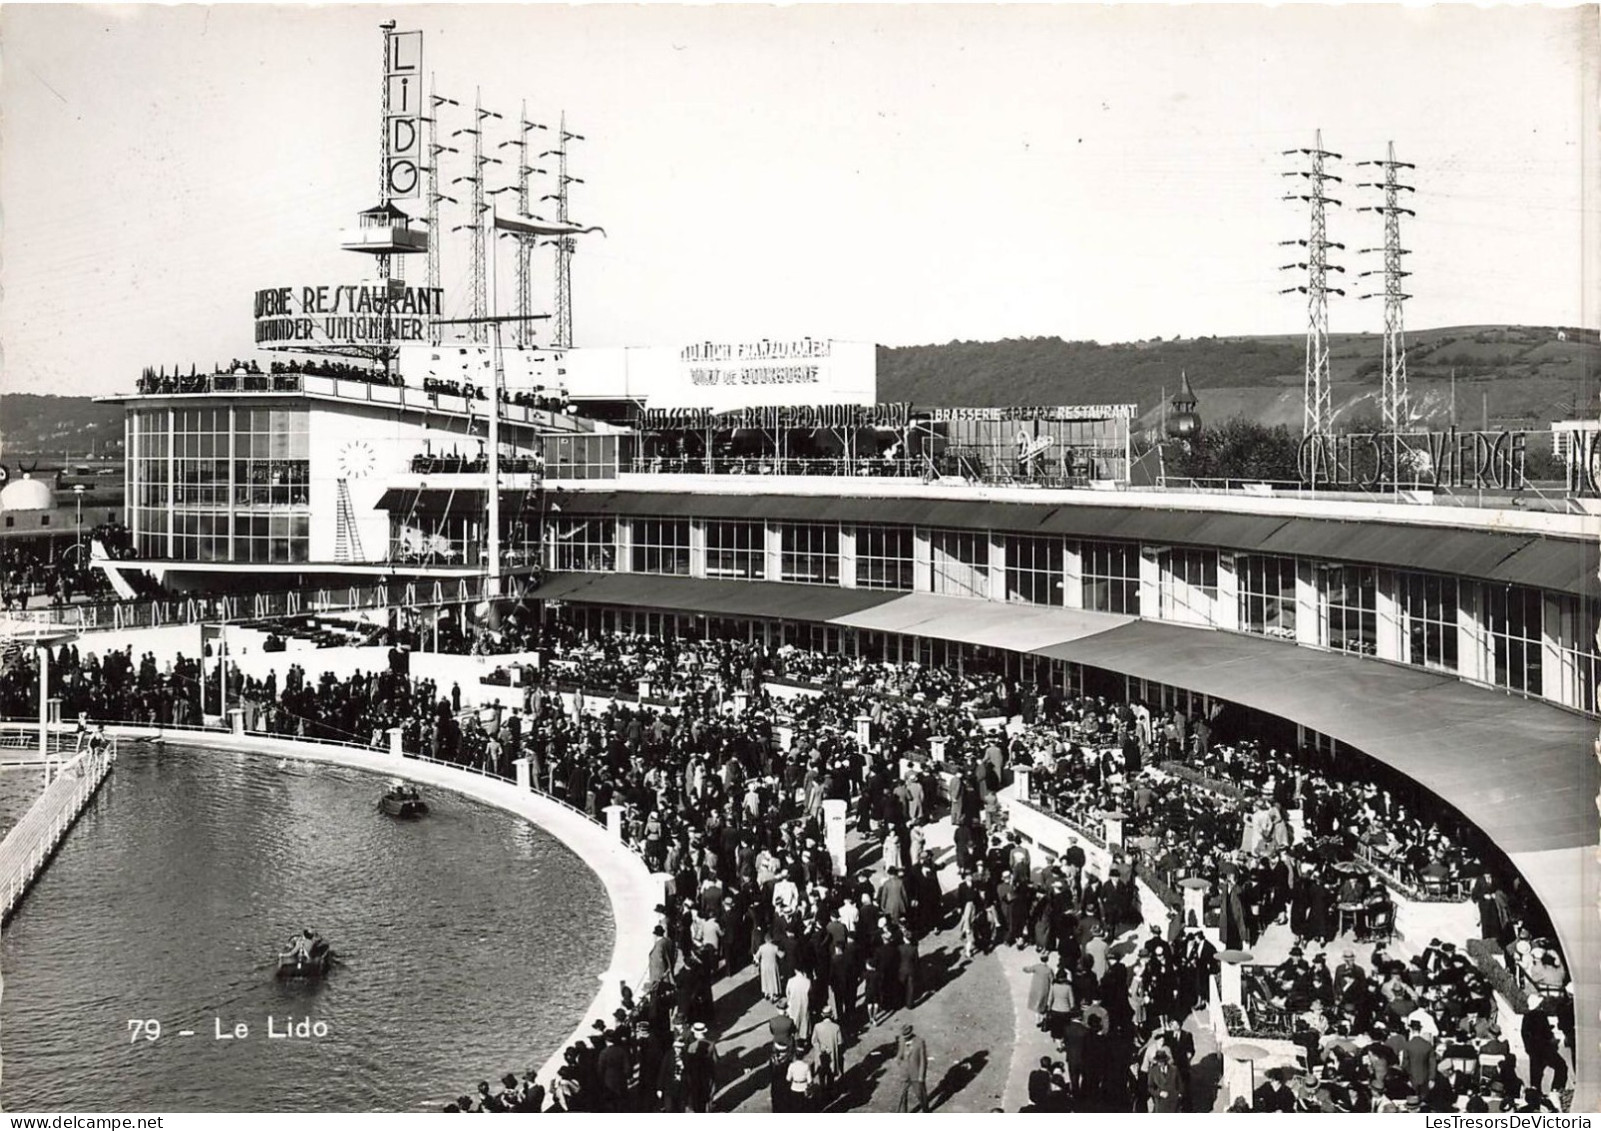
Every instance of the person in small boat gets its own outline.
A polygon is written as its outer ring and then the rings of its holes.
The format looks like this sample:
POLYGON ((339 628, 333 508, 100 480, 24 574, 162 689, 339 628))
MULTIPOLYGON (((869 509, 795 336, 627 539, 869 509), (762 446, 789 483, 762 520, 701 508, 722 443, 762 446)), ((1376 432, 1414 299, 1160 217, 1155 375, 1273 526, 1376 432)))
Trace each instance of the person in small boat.
POLYGON ((298 961, 308 961, 311 957, 317 942, 320 941, 313 931, 308 928, 296 935, 291 937, 288 948, 288 956, 298 961))

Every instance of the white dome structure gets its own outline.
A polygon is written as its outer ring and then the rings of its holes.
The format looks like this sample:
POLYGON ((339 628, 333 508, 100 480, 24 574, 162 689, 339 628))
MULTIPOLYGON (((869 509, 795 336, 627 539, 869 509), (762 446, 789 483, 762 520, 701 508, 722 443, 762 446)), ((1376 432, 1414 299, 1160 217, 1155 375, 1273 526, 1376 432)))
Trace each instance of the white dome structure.
POLYGON ((10 513, 14 512, 51 510, 56 506, 54 492, 47 484, 37 479, 23 478, 11 482, 0 489, 0 512, 10 513))

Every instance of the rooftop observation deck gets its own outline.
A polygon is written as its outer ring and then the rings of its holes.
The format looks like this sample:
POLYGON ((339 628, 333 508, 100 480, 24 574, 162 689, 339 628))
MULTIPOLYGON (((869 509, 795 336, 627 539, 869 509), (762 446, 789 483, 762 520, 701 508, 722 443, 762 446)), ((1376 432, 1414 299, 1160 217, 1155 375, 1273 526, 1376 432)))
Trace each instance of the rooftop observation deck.
MULTIPOLYGON (((760 511, 764 499, 796 500, 789 506, 846 520, 862 505, 877 503, 875 517, 884 521, 883 505, 894 500, 916 505, 940 504, 1011 508, 1030 506, 1043 516, 1048 508, 1102 511, 1110 520, 1120 512, 1189 512, 1193 517, 1234 515, 1460 529, 1530 537, 1601 541, 1601 500, 1535 494, 1481 493, 1451 495, 1427 491, 1376 493, 1315 490, 1287 484, 1239 483, 1226 485, 1135 487, 1107 480, 1079 487, 885 475, 795 474, 711 474, 624 472, 612 480, 560 481, 561 488, 580 495, 609 492, 638 500, 647 495, 720 515, 736 499, 751 500, 745 505, 760 511)), ((918 517, 909 509, 901 521, 933 523, 935 516, 918 517)), ((771 513, 772 518, 803 517, 799 514, 771 513)), ((547 474, 547 486, 558 481, 547 474)))
MULTIPOLYGON (((130 405, 145 403, 191 403, 216 396, 239 397, 291 397, 349 405, 358 404, 390 407, 406 411, 482 416, 487 412, 487 401, 477 396, 470 398, 451 384, 432 389, 347 377, 334 377, 298 372, 260 373, 231 372, 169 378, 158 383, 143 383, 139 391, 97 398, 99 402, 130 405)), ((500 403, 500 418, 503 423, 526 425, 550 432, 593 433, 611 430, 608 425, 580 416, 513 399, 500 403)))

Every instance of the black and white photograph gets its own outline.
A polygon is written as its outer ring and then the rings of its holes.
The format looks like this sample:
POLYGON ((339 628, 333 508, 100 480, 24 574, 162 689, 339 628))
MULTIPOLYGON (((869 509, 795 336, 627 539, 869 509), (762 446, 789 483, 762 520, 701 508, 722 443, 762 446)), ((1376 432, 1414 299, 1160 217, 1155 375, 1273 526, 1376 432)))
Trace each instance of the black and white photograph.
POLYGON ((1601 1096, 1601 16, 1594 5, 584 4, 7 4, 0 11, 0 1108, 17 1128, 200 1128, 220 1114, 535 1113, 1414 1114, 1434 1127, 1588 1128, 1601 1096))

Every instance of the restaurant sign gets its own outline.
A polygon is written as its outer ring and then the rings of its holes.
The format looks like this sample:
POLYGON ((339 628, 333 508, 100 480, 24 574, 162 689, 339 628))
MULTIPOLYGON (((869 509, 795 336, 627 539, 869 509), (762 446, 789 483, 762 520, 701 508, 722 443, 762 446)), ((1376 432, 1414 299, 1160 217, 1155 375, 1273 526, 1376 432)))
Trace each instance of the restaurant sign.
POLYGON ((1133 404, 1101 404, 1097 405, 1079 405, 933 408, 919 411, 920 416, 926 416, 931 423, 1025 421, 1056 422, 1089 422, 1109 420, 1131 420, 1136 414, 1137 406, 1133 404))
POLYGON ((752 406, 719 412, 701 408, 646 408, 639 418, 641 427, 651 431, 674 430, 698 430, 765 429, 769 431, 826 428, 840 429, 859 428, 905 429, 910 423, 910 403, 899 402, 868 405, 853 404, 752 406))
POLYGON ((268 288, 255 292, 255 342, 260 349, 315 349, 321 347, 389 346, 401 342, 426 342, 430 322, 443 312, 443 288, 433 287, 409 287, 396 280, 389 284, 329 285, 268 288))

